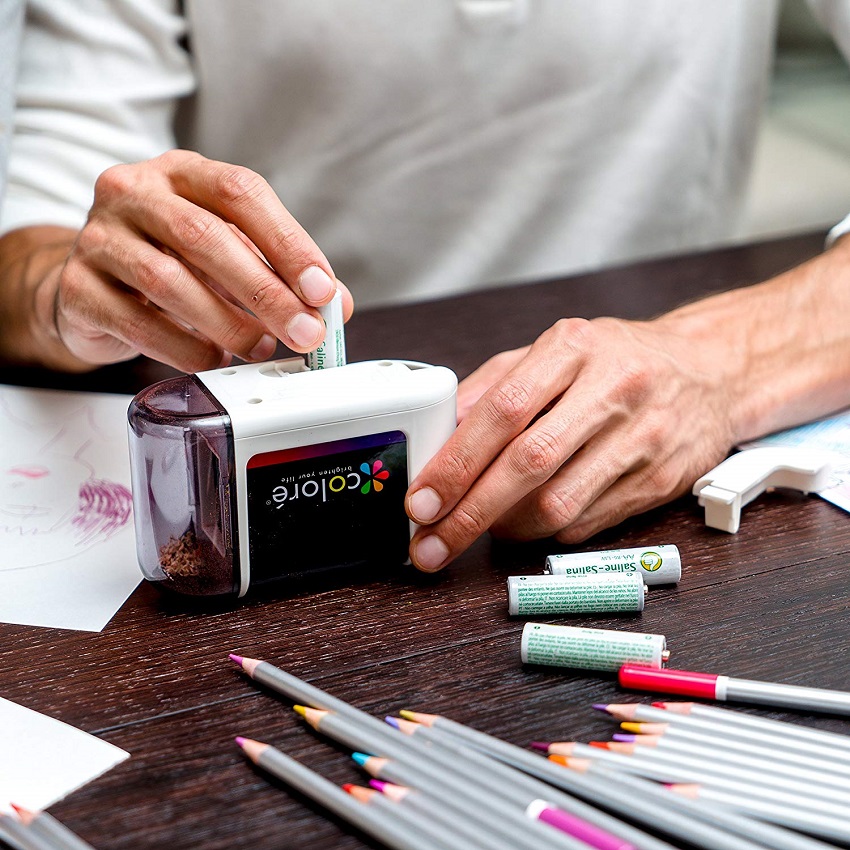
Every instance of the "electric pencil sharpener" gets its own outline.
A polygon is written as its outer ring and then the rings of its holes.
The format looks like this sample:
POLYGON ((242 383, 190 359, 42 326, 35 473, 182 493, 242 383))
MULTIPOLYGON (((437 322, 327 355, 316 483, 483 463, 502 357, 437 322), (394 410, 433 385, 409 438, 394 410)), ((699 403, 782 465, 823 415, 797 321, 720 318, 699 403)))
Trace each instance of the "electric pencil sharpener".
POLYGON ((407 563, 412 526, 402 505, 410 481, 450 436, 456 425, 456 375, 447 368, 396 360, 359 362, 332 369, 308 371, 300 358, 225 368, 174 378, 153 385, 135 396, 128 413, 135 525, 139 563, 147 580, 188 595, 244 595, 249 588, 276 580, 297 579, 334 568, 407 563))

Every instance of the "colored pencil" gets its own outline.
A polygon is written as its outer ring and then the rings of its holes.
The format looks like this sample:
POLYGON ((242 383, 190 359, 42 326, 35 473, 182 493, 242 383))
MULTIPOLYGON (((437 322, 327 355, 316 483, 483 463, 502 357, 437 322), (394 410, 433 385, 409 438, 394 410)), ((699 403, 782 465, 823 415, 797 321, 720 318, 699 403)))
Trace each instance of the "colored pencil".
POLYGON ((833 775, 844 781, 850 780, 850 764, 833 757, 835 752, 831 747, 824 747, 797 739, 780 736, 763 738, 752 742, 752 736, 736 737, 714 730, 703 731, 696 727, 685 727, 674 724, 623 721, 619 726, 636 737, 636 743, 652 746, 652 739, 658 739, 657 747, 672 748, 684 745, 723 749, 728 751, 751 755, 761 758, 772 758, 833 775))
POLYGON ((361 804, 336 785, 268 744, 240 737, 235 740, 247 757, 255 764, 377 840, 396 850, 452 850, 451 845, 444 845, 411 831, 397 818, 384 811, 373 810, 361 804))
POLYGON ((761 784, 758 780, 748 780, 713 774, 687 767, 677 767, 672 764, 654 764, 636 760, 621 754, 577 744, 575 756, 552 755, 547 758, 557 764, 584 772, 597 762, 602 762, 622 771, 669 784, 697 784, 707 788, 723 788, 741 795, 780 802, 791 808, 802 808, 833 816, 847 815, 847 805, 816 797, 761 784))
MULTIPOLYGON (((480 838, 482 832, 467 815, 462 806, 450 807, 443 804, 435 798, 412 788, 376 779, 370 779, 370 787, 397 804, 413 810, 426 817, 449 827, 461 835, 480 838)), ((501 835, 491 832, 487 837, 487 850, 513 850, 516 844, 501 835)))
POLYGON ((682 695, 714 700, 738 702, 850 716, 850 692, 736 678, 730 676, 671 669, 661 669, 626 663, 620 668, 618 677, 620 685, 625 688, 682 695))
POLYGON ((812 744, 777 733, 704 719, 667 711, 638 703, 594 705, 597 710, 603 711, 621 721, 644 721, 669 724, 669 729, 673 727, 691 730, 703 734, 712 733, 734 740, 741 740, 766 746, 776 746, 780 744, 787 750, 809 755, 817 755, 839 763, 850 763, 850 754, 825 746, 812 744))
POLYGON ((665 808, 667 793, 650 782, 643 783, 641 795, 619 795, 609 775, 601 777, 568 771, 530 752, 444 717, 402 710, 401 717, 445 731, 502 761, 610 811, 614 811, 634 821, 706 850, 763 850, 764 845, 746 840, 721 827, 708 823, 699 805, 694 805, 690 810, 665 808))
MULTIPOLYGON (((699 820, 746 840, 774 850, 830 850, 835 846, 774 823, 759 820, 713 802, 693 799, 670 792, 658 805, 681 812, 689 818, 699 820)), ((632 792, 637 799, 644 798, 647 785, 655 791, 661 791, 658 786, 638 777, 615 771, 604 765, 598 765, 597 772, 603 776, 608 775, 610 784, 621 792, 632 792)), ((732 846, 737 848, 739 839, 735 837, 732 846)))
POLYGON ((361 804, 373 809, 386 812, 388 817, 397 819, 409 829, 414 830, 441 845, 450 847, 454 850, 485 850, 490 845, 483 840, 481 833, 471 838, 460 833, 454 827, 449 828, 439 821, 427 817, 408 807, 400 806, 374 789, 346 783, 342 788, 361 804))
POLYGON ((66 826, 46 812, 32 812, 12 803, 12 808, 16 811, 21 821, 34 832, 48 839, 57 850, 93 850, 90 844, 84 841, 66 826))
POLYGON ((811 796, 816 799, 842 803, 850 808, 850 791, 816 772, 800 770, 783 762, 749 761, 739 757, 724 755, 723 751, 694 753, 662 751, 625 742, 590 742, 590 747, 621 754, 638 761, 688 771, 693 770, 705 775, 723 778, 730 778, 787 791, 792 791, 803 797, 811 796))
MULTIPOLYGON (((290 699, 319 709, 333 711, 335 717, 347 720, 359 728, 345 730, 349 737, 346 741, 340 741, 355 750, 375 751, 398 760, 410 759, 417 753, 424 763, 429 761, 441 764, 443 781, 446 776, 466 776, 469 784, 474 783, 508 799, 512 799, 510 784, 504 780, 494 779, 490 773, 472 770, 456 759, 442 755, 419 743, 405 738, 400 746, 398 732, 376 718, 266 662, 231 654, 230 659, 252 678, 272 690, 290 699)), ((525 801, 525 805, 539 794, 531 794, 525 801)), ((557 835, 557 831, 550 827, 547 831, 557 835)), ((667 850, 664 848, 647 848, 647 850, 667 850)), ((530 845, 534 839, 529 837, 525 839, 530 845)), ((544 828, 541 823, 533 826, 544 828)), ((540 841, 548 840, 543 836, 540 841)))
POLYGON ((518 847, 567 847, 567 837, 552 828, 542 824, 528 822, 520 810, 505 805, 510 799, 503 790, 501 797, 495 795, 483 785, 486 777, 464 776, 459 765, 447 759, 442 760, 421 758, 407 746, 407 739, 395 730, 396 741, 388 741, 346 718, 329 711, 299 708, 299 712, 313 728, 355 751, 379 754, 391 758, 392 774, 378 777, 399 784, 412 785, 430 793, 443 793, 447 804, 459 799, 464 800, 469 812, 484 828, 488 828, 496 821, 500 823, 499 831, 516 828, 512 836, 518 847), (408 769, 415 771, 416 781, 411 783, 408 769))
POLYGON ((850 827, 846 815, 838 818, 826 816, 816 812, 790 808, 780 803, 755 799, 749 796, 732 793, 719 789, 708 788, 699 784, 687 783, 668 786, 672 792, 689 795, 692 800, 705 799, 771 822, 845 844, 850 842, 850 827))
POLYGON ((4 825, 7 819, 7 816, 0 814, 0 845, 7 846, 13 850, 29 850, 17 840, 13 832, 8 830, 4 825))
MULTIPOLYGON (((517 787, 537 796, 524 803, 527 815, 530 806, 535 807, 541 797, 556 808, 549 822, 555 819, 558 828, 601 850, 610 850, 614 847, 625 847, 657 841, 643 832, 628 825, 595 807, 557 791, 551 787, 512 768, 507 768, 517 787)), ((491 758, 471 749, 457 738, 438 729, 431 728, 415 722, 396 718, 386 719, 406 734, 419 738, 436 746, 446 748, 459 757, 479 764, 483 770, 505 770, 505 766, 491 758)))
POLYGON ((740 711, 712 706, 707 706, 691 702, 681 702, 659 701, 652 704, 656 708, 674 713, 710 720, 719 723, 737 725, 768 732, 772 731, 787 738, 798 738, 845 750, 850 751, 850 736, 843 734, 812 728, 777 720, 753 716, 740 711))
POLYGON ((0 813, 0 828, 3 840, 21 850, 56 850, 53 844, 42 836, 34 832, 14 816, 0 813))
POLYGON ((482 797, 478 789, 471 783, 459 788, 447 788, 446 783, 426 772, 422 772, 412 765, 362 753, 354 753, 352 757, 370 776, 399 785, 410 786, 430 795, 445 805, 454 808, 460 807, 484 828, 501 836, 508 837, 515 846, 558 846, 575 850, 586 850, 581 844, 543 824, 528 821, 521 812, 503 806, 492 811, 486 802, 482 806, 482 797))
POLYGON ((775 771, 793 769, 795 778, 804 780, 815 785, 824 785, 831 789, 841 789, 850 792, 850 775, 832 769, 833 765, 826 759, 809 757, 785 750, 780 746, 773 748, 750 746, 742 742, 731 741, 719 736, 713 736, 706 739, 691 740, 661 735, 645 735, 616 733, 609 748, 615 751, 628 752, 624 747, 634 747, 641 750, 647 749, 670 755, 704 758, 710 758, 719 763, 726 762, 755 769, 775 771), (736 742, 744 745, 736 748, 736 742))

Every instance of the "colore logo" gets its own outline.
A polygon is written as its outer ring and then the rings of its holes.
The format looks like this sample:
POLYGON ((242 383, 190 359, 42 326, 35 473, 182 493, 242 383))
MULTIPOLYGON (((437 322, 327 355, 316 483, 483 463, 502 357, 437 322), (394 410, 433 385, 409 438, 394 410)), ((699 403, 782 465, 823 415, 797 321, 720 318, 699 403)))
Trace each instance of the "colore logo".
POLYGON ((367 478, 361 489, 361 493, 368 494, 374 485, 374 491, 379 492, 384 488, 382 482, 389 478, 389 471, 383 468, 383 464, 381 460, 377 460, 372 464, 371 471, 368 463, 364 462, 360 464, 360 469, 367 478))

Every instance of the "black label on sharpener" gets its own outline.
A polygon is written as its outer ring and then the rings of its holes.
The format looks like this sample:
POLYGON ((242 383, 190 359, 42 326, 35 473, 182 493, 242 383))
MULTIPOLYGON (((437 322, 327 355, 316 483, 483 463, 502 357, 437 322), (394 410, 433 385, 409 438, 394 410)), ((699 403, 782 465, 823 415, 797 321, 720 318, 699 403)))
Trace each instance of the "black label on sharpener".
POLYGON ((248 461, 246 473, 247 483, 251 584, 333 567, 372 563, 402 563, 408 558, 409 526, 403 503, 408 484, 407 441, 404 432, 393 431, 255 455, 248 461))

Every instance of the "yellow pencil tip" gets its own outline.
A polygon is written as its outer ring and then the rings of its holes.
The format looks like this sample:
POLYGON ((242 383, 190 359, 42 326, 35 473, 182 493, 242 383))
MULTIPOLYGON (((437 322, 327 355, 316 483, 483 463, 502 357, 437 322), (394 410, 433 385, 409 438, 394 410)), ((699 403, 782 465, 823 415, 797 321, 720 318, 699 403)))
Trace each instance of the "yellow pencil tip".
POLYGON ((415 721, 415 712, 408 710, 399 710, 399 715, 406 720, 411 721, 415 721))
POLYGON ((306 718, 307 707, 300 705, 294 705, 293 710, 299 715, 306 718))

